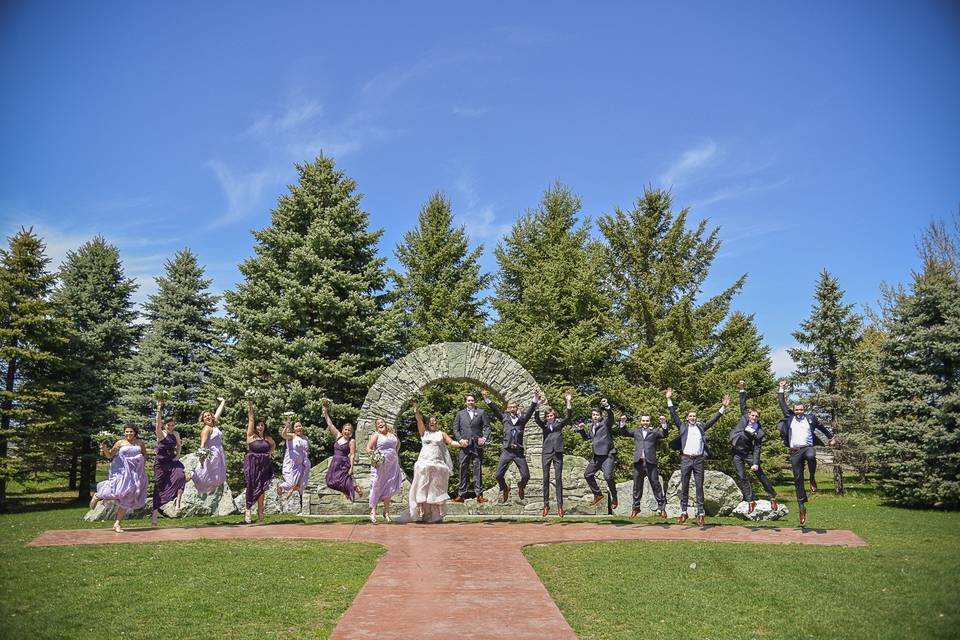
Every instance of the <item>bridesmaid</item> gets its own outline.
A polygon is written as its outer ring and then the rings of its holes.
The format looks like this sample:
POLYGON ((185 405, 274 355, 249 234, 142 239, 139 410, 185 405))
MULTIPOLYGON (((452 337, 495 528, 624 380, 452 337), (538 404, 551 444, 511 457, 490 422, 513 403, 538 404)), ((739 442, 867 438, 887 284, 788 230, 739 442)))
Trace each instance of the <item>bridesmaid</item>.
POLYGON ((205 448, 209 449, 209 456, 194 469, 191 479, 200 494, 207 494, 222 485, 226 479, 226 470, 224 452, 222 442, 222 433, 217 425, 225 405, 225 398, 219 397, 219 405, 215 412, 204 411, 200 416, 201 430, 201 449, 205 448))
POLYGON ((384 516, 387 522, 391 521, 389 512, 391 497, 400 492, 402 481, 402 474, 399 463, 398 452, 400 444, 399 439, 394 435, 384 419, 381 417, 376 419, 376 431, 370 435, 366 448, 367 453, 372 455, 375 450, 381 453, 384 458, 383 462, 377 466, 371 464, 371 481, 369 498, 370 512, 370 520, 376 525, 376 506, 382 502, 384 509, 384 516))
POLYGON ((325 479, 326 487, 341 492, 352 501, 357 496, 363 497, 363 492, 359 485, 355 485, 353 476, 356 453, 356 442, 353 436, 353 425, 345 422, 341 430, 337 429, 330 417, 327 406, 323 406, 322 410, 329 432, 334 439, 333 450, 333 457, 329 464, 325 479))
POLYGON ((118 441, 109 449, 105 443, 100 444, 100 452, 105 458, 114 459, 108 479, 97 484, 96 491, 90 503, 90 509, 95 508, 98 502, 104 500, 116 500, 119 506, 113 528, 118 533, 123 532, 121 525, 123 519, 129 510, 142 508, 146 503, 148 482, 145 466, 146 449, 144 443, 138 436, 138 430, 133 424, 127 424, 124 429, 124 437, 118 441))
POLYGON ((287 441, 282 469, 283 482, 278 485, 277 490, 278 498, 285 490, 287 499, 296 491, 302 495, 306 489, 309 478, 311 463, 309 457, 309 444, 304 435, 304 428, 300 420, 293 422, 293 432, 289 432, 289 418, 283 425, 280 436, 287 441))
POLYGON ((273 475, 273 467, 271 461, 271 457, 276 445, 272 437, 266 434, 266 426, 263 420, 255 422, 253 402, 248 399, 247 404, 248 418, 246 440, 248 447, 248 452, 244 460, 243 471, 246 483, 245 507, 245 522, 250 524, 252 520, 251 511, 253 504, 257 504, 258 521, 262 521, 264 512, 265 493, 271 482, 273 475))
POLYGON ((176 427, 174 417, 168 417, 164 422, 162 418, 163 400, 157 400, 156 427, 157 445, 155 453, 153 503, 153 510, 151 518, 151 526, 157 526, 159 511, 161 506, 175 499, 176 510, 180 510, 180 502, 185 485, 185 472, 183 464, 179 461, 181 450, 181 439, 176 427))

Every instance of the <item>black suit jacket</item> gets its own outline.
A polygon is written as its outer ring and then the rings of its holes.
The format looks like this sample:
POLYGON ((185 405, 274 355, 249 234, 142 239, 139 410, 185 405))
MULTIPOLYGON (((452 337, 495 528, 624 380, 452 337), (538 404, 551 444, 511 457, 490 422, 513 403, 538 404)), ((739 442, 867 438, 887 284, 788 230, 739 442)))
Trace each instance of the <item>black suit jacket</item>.
POLYGON ((491 427, 489 417, 484 410, 477 408, 474 409, 474 417, 471 421, 468 410, 465 407, 456 414, 453 427, 454 440, 467 440, 469 444, 467 449, 478 447, 477 442, 477 438, 482 437, 489 439, 491 427))
POLYGON ((606 415, 601 422, 597 425, 596 434, 593 433, 593 425, 592 423, 582 430, 578 430, 582 438, 586 440, 591 440, 592 450, 593 454, 602 456, 616 453, 612 430, 614 421, 612 408, 607 407, 606 411, 606 415))
MULTIPOLYGON (((783 392, 778 392, 778 399, 783 416, 778 426, 780 434, 785 446, 790 449, 790 424, 796 413, 788 407, 783 392)), ((815 415, 805 413, 804 415, 811 432, 814 445, 824 446, 824 442, 817 437, 816 431, 820 431, 826 436, 828 440, 833 438, 832 432, 820 423, 819 419, 815 415)))
POLYGON ((751 435, 746 429, 749 424, 749 413, 747 407, 745 390, 740 390, 739 395, 741 417, 737 424, 729 431, 728 438, 733 450, 742 453, 748 453, 751 457, 751 464, 759 466, 761 445, 765 434, 759 422, 756 426, 756 431, 751 435))
MULTIPOLYGON (((671 404, 668 408, 675 425, 679 431, 679 436, 673 439, 669 444, 670 448, 682 452, 686 442, 688 432, 690 425, 686 422, 682 422, 676 410, 675 405, 671 404)), ((709 419, 705 422, 698 422, 693 426, 700 430, 705 456, 711 455, 706 436, 706 431, 716 423, 723 416, 722 412, 718 411, 709 419)))
POLYGON ((535 411, 533 418, 542 431, 543 440, 542 454, 564 453, 564 443, 562 431, 563 427, 570 423, 573 418, 573 413, 572 408, 566 410, 565 418, 555 420, 551 430, 549 425, 542 420, 539 411, 535 411))
POLYGON ((641 461, 641 451, 643 454, 643 458, 648 464, 657 465, 657 460, 656 445, 660 439, 666 438, 669 431, 669 423, 664 423, 659 427, 655 428, 651 426, 644 437, 643 430, 640 426, 632 429, 628 428, 624 425, 620 430, 621 434, 634 438, 635 444, 635 448, 634 463, 641 461))
POLYGON ((517 451, 517 449, 509 449, 511 430, 517 430, 517 442, 519 446, 519 451, 522 452, 523 448, 523 437, 525 426, 535 412, 538 405, 536 401, 532 402, 530 406, 526 412, 518 417, 517 422, 514 424, 510 416, 502 414, 498 406, 493 401, 487 401, 488 406, 495 417, 501 420, 504 432, 502 448, 505 450, 517 451))

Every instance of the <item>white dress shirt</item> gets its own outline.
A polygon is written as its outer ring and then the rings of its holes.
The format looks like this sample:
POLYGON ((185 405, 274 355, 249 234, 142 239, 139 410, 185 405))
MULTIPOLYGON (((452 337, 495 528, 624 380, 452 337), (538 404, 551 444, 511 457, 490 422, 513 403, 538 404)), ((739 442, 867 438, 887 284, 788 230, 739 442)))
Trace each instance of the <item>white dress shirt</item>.
POLYGON ((796 416, 791 419, 790 428, 790 448, 799 448, 813 446, 813 440, 812 431, 810 427, 809 419, 804 415, 802 419, 796 416))

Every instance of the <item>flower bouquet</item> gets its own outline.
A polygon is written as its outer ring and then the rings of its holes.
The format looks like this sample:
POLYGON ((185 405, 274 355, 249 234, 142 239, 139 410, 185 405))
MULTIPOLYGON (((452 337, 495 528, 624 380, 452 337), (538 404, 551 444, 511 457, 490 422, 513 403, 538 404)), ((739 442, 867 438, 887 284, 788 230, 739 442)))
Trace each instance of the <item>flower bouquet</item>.
POLYGON ((102 430, 96 434, 96 440, 99 441, 101 447, 109 448, 120 438, 116 434, 108 430, 102 430))
POLYGON ((202 465, 210 456, 210 449, 206 447, 201 447, 196 450, 196 454, 198 459, 198 462, 202 465))
POLYGON ((379 467, 385 460, 385 456, 380 450, 376 450, 370 455, 371 463, 375 467, 379 467))
POLYGON ((156 390, 153 395, 153 399, 158 402, 165 402, 170 399, 170 395, 167 391, 163 390, 156 390))
POLYGON ((329 398, 323 396, 320 400, 322 408, 327 409, 331 406, 332 402, 329 398))

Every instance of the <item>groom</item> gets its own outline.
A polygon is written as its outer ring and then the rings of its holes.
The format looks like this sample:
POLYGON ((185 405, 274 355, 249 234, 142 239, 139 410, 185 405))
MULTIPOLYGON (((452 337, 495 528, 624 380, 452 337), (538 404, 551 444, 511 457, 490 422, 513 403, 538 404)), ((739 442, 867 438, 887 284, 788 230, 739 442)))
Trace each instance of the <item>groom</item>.
POLYGON ((484 503, 488 501, 483 495, 483 489, 481 475, 483 451, 490 434, 491 427, 489 417, 485 411, 476 407, 476 402, 474 394, 467 394, 465 398, 465 408, 456 413, 453 429, 455 439, 466 445, 459 451, 459 480, 458 495, 450 500, 458 504, 464 502, 467 489, 469 471, 472 467, 475 495, 478 503, 484 503))

